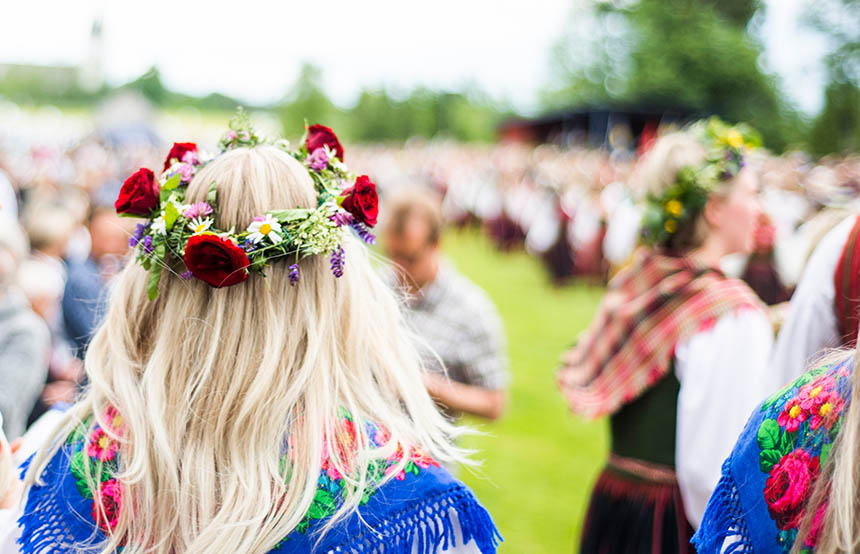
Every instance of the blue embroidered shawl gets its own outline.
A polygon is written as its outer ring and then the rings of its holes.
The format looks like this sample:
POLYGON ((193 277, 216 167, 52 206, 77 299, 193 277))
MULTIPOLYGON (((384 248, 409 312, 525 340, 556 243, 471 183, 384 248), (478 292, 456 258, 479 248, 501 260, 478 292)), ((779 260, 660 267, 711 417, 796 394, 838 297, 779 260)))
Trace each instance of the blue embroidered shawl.
MULTIPOLYGON (((335 469, 322 470, 315 500, 303 523, 270 552, 279 554, 345 552, 381 552, 396 554, 428 554, 459 545, 458 535, 464 544, 473 540, 483 554, 494 554, 501 538, 490 516, 467 487, 426 455, 415 453, 404 471, 380 487, 372 489, 358 510, 340 521, 320 538, 321 530, 339 499, 341 484, 335 469), (460 536, 455 531, 454 518, 459 522, 460 536)), ((94 512, 93 495, 81 479, 80 464, 85 455, 97 460, 100 454, 107 470, 99 478, 104 503, 110 499, 116 460, 107 447, 110 443, 101 435, 102 442, 98 441, 98 426, 88 441, 84 435, 72 436, 48 463, 42 475, 43 484, 30 488, 24 513, 18 521, 23 533, 19 540, 22 554, 62 554, 91 551, 106 538, 106 523, 96 514, 107 513, 109 519, 112 506, 106 506, 105 512, 94 512)))
MULTIPOLYGON (((851 396, 852 367, 849 360, 841 363, 812 370, 771 397, 754 411, 733 451, 723 466, 721 479, 708 504, 701 526, 692 541, 700 554, 788 553, 792 548, 805 513, 806 504, 838 433, 851 396)), ((817 514, 810 536, 804 543, 805 552, 813 552, 822 511, 817 514)))

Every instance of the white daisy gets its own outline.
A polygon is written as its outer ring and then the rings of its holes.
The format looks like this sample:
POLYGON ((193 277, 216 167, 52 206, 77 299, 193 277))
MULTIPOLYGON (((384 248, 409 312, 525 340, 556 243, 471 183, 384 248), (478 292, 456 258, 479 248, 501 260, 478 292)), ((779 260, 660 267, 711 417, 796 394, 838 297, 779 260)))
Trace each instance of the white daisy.
POLYGON ((154 219, 151 225, 151 229, 160 233, 163 235, 167 235, 166 224, 163 214, 154 219))
POLYGON ((251 223, 247 229, 249 234, 248 239, 255 243, 261 242, 264 238, 268 237, 273 244, 278 244, 283 240, 279 233, 283 232, 279 222, 269 214, 266 214, 265 217, 257 218, 251 223))
POLYGON ((195 235, 202 233, 206 231, 210 228, 214 221, 210 218, 195 217, 189 222, 188 227, 192 230, 195 235))

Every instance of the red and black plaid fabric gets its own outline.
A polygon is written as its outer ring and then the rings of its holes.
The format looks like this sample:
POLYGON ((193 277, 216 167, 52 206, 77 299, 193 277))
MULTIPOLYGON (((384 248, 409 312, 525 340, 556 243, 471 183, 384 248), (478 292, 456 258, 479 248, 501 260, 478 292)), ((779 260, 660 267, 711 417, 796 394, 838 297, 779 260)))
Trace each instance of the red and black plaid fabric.
POLYGON ((740 280, 729 278, 713 267, 698 266, 688 258, 668 256, 642 249, 632 266, 622 271, 611 281, 594 320, 572 353, 565 368, 559 372, 559 384, 572 410, 587 417, 596 417, 613 413, 642 394, 670 371, 676 345, 716 321, 720 316, 742 309, 764 310, 764 306, 747 285, 740 280))
POLYGON ((834 295, 835 308, 840 334, 843 340, 843 345, 852 347, 857 343, 860 312, 860 217, 858 217, 850 233, 838 263, 834 275, 835 297, 834 295))

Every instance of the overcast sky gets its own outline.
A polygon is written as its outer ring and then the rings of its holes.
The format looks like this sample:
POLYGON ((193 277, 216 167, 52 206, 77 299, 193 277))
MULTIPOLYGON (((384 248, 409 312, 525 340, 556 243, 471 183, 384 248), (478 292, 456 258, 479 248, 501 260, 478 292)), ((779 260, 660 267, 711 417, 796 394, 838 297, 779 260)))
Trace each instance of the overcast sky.
MULTIPOLYGON (((0 62, 80 64, 91 55, 90 29, 95 18, 103 19, 103 69, 109 83, 117 84, 135 78, 152 65, 158 65, 168 86, 194 95, 218 91, 255 103, 274 101, 283 96, 296 77, 301 61, 310 61, 323 68, 326 90, 340 104, 352 103, 361 87, 385 85, 403 90, 419 84, 454 90, 473 82, 497 98, 508 99, 523 111, 536 107, 538 90, 548 82, 548 55, 551 45, 564 30, 572 0, 439 0, 422 3, 399 0, 330 0, 299 2, 295 0, 244 0, 240 2, 149 0, 135 2, 96 0, 29 0, 21 2, 5 1, 0 9, 0 62)), ((768 64, 784 79, 788 93, 807 111, 815 111, 821 104, 822 73, 819 64, 824 42, 800 26, 799 15, 806 0, 767 0, 767 18, 764 30, 768 64)))

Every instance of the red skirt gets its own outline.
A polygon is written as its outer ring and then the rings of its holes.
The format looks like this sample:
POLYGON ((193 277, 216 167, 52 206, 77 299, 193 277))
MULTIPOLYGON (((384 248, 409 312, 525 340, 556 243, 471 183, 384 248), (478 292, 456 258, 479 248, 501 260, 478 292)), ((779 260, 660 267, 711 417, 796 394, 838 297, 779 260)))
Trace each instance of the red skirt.
POLYGON ((694 531, 687 521, 680 492, 674 470, 667 467, 612 455, 593 489, 580 543, 580 553, 586 554, 692 554, 694 550, 690 543, 694 531))

